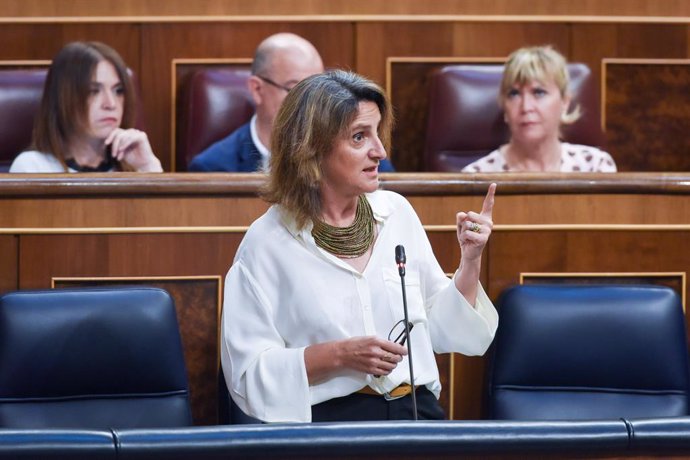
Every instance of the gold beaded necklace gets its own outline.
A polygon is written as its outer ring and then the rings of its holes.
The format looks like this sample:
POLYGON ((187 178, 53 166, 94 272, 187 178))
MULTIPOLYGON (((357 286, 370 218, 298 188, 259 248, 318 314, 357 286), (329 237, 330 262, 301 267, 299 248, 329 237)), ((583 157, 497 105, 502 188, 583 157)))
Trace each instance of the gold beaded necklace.
POLYGON ((362 195, 360 195, 357 206, 355 218, 351 226, 345 227, 338 227, 332 226, 318 219, 314 221, 314 225, 311 233, 317 245, 323 249, 339 257, 346 258, 355 258, 365 254, 372 244, 375 236, 374 227, 373 211, 367 199, 362 195))

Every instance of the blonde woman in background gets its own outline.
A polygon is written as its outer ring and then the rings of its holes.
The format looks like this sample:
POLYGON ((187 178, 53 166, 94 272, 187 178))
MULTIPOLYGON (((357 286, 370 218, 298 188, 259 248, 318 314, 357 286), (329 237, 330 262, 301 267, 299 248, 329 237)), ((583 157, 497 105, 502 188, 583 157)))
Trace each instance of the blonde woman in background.
POLYGON ((569 78, 564 57, 549 46, 520 48, 511 54, 505 67, 500 89, 499 102, 504 112, 504 119, 510 129, 510 141, 496 150, 463 168, 463 172, 616 172, 615 162, 609 154, 595 147, 565 143, 560 140, 560 128, 562 124, 574 123, 581 116, 579 107, 570 110, 571 96, 569 89, 569 78))

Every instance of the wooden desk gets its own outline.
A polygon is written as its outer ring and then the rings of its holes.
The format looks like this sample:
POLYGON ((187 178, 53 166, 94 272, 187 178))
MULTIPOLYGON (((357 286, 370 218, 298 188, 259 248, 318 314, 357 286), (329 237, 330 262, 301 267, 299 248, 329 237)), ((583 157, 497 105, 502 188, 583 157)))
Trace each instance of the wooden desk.
MULTIPOLYGON (((193 394, 194 413, 198 423, 214 423, 218 416, 218 358, 217 343, 222 281, 248 225, 268 207, 257 195, 263 176, 254 174, 167 174, 149 175, 124 173, 83 175, 0 175, 0 291, 86 284, 147 284, 165 287, 176 299, 193 394)), ((653 282, 673 286, 686 299, 687 293, 686 273, 690 270, 690 254, 686 249, 690 236, 690 174, 653 174, 647 173, 530 175, 506 174, 491 175, 433 174, 384 174, 381 187, 404 194, 417 210, 443 268, 450 273, 455 270, 460 256, 453 223, 458 210, 479 210, 489 183, 498 182, 494 219, 495 229, 484 257, 482 282, 493 300, 509 285, 521 282, 555 281, 594 282, 653 282)), ((442 402, 454 419, 482 418, 484 358, 438 357, 444 386, 442 402)))

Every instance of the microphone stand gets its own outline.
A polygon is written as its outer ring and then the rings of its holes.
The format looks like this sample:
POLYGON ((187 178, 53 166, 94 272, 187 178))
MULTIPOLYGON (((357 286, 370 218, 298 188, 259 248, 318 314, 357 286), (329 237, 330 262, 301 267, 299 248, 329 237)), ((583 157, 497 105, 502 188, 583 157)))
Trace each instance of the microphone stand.
POLYGON ((405 279, 405 266, 406 258, 404 248, 401 244, 396 247, 396 261, 401 281, 405 328, 405 332, 407 340, 408 359, 410 378, 410 383, 412 391, 413 419, 418 421, 415 385, 414 377, 410 329, 406 296, 405 279))

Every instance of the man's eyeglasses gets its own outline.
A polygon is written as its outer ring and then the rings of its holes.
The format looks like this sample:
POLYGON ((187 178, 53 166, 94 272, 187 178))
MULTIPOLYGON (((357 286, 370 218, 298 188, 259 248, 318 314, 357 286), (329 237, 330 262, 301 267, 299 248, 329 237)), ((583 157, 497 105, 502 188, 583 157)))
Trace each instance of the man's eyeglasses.
POLYGON ((290 92, 292 88, 282 85, 266 77, 260 75, 256 75, 256 77, 269 84, 275 87, 283 90, 289 93, 290 92))
MULTIPOLYGON (((402 319, 396 323, 391 330, 388 335, 388 340, 399 344, 404 345, 407 339, 407 332, 405 326, 405 321, 406 320, 402 319)), ((410 333, 415 325, 410 322, 408 322, 410 333)))

